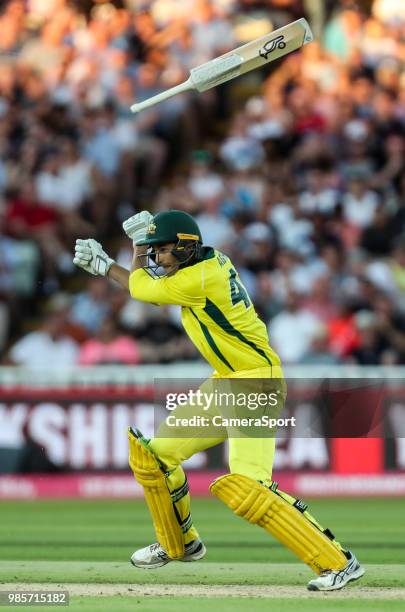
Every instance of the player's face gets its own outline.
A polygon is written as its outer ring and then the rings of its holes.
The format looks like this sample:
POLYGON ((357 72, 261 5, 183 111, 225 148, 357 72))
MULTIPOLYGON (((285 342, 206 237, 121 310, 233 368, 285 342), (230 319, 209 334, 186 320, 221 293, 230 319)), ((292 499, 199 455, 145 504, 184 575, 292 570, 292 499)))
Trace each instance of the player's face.
POLYGON ((177 259, 172 255, 171 251, 175 247, 175 243, 169 243, 162 245, 157 245, 154 249, 156 255, 155 260, 158 265, 162 266, 165 270, 166 274, 169 274, 177 270, 179 263, 177 259))

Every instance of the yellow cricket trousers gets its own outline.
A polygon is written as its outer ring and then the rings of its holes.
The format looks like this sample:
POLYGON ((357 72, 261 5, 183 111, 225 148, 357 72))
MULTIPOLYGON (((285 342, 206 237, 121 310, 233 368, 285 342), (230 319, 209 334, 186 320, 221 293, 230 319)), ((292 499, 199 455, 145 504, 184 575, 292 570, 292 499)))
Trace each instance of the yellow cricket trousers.
MULTIPOLYGON (((275 446, 275 437, 264 437, 228 436, 226 431, 221 430, 217 438, 212 432, 210 437, 202 438, 203 432, 200 427, 193 428, 183 427, 186 436, 182 437, 182 427, 176 427, 175 435, 164 422, 159 428, 157 436, 149 442, 150 448, 164 465, 169 473, 167 482, 170 493, 179 494, 175 505, 182 522, 185 545, 199 537, 192 523, 190 511, 190 498, 186 484, 187 481, 181 463, 197 453, 214 446, 228 439, 229 445, 228 463, 230 472, 241 474, 253 479, 271 483, 275 446)), ((200 389, 205 392, 212 391, 216 379, 258 379, 262 380, 277 379, 282 388, 282 396, 280 404, 284 405, 286 393, 286 387, 281 368, 277 367, 268 367, 236 372, 225 377, 215 374, 201 385, 200 389)), ((190 414, 204 417, 211 416, 217 410, 216 406, 208 413, 193 406, 191 411, 191 406, 177 406, 172 413, 175 418, 190 417, 190 414)))

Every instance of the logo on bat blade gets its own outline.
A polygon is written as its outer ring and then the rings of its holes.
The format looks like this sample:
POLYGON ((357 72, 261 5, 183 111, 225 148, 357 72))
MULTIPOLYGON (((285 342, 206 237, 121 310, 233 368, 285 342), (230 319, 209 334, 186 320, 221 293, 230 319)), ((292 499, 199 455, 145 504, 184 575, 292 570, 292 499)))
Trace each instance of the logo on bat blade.
POLYGON ((258 54, 266 60, 270 54, 277 48, 282 49, 286 48, 286 43, 283 35, 278 35, 275 39, 268 41, 260 50, 258 54))

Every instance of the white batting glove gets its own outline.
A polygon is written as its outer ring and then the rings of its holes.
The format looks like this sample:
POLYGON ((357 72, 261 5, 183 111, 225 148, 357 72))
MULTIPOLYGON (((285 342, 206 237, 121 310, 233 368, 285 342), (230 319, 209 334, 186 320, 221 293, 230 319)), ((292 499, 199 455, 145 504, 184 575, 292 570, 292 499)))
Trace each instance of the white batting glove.
POLYGON ((91 264, 92 256, 91 248, 88 244, 88 239, 85 240, 81 239, 77 239, 75 246, 75 254, 73 262, 76 266, 80 267, 90 274, 97 275, 97 273, 91 264))
POLYGON ((139 241, 145 239, 149 226, 153 219, 153 215, 149 212, 145 210, 132 216, 123 222, 122 226, 124 230, 128 237, 132 239, 134 245, 139 241))
POLYGON ((106 276, 112 264, 115 263, 113 259, 109 257, 102 247, 102 245, 93 239, 77 239, 75 247, 75 256, 72 262, 77 266, 94 275, 99 275, 106 276))

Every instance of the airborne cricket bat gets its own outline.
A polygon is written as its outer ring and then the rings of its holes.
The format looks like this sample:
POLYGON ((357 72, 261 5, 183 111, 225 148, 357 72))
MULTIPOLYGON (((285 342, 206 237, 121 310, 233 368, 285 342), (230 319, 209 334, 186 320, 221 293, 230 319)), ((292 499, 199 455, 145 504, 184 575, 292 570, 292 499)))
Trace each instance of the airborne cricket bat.
POLYGON ((198 91, 203 92, 277 59, 300 48, 314 39, 306 19, 301 18, 281 28, 254 40, 206 63, 191 69, 189 78, 184 82, 141 102, 131 105, 131 111, 135 113, 154 105, 179 93, 194 89, 198 91))

